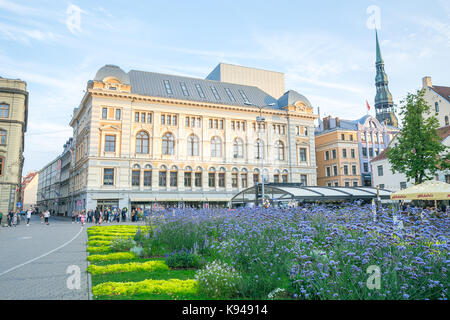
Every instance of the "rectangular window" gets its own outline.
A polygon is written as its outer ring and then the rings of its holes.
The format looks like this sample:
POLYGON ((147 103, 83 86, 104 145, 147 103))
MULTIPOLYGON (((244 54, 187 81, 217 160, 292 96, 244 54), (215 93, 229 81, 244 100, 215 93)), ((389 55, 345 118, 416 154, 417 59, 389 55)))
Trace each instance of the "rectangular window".
POLYGON ((201 126, 201 122, 200 118, 198 118, 197 117, 196 122, 197 125, 196 125, 199 129, 201 126))
POLYGON ((218 129, 218 121, 216 118, 214 121, 214 128, 217 129, 218 129))
POLYGON ((374 156, 373 152, 373 148, 371 148, 373 147, 369 148, 369 156, 372 157, 374 156))
POLYGON ((232 173, 231 179, 232 181, 231 180, 232 184, 232 188, 238 188, 238 173, 232 173))
POLYGON ((247 188, 247 175, 248 174, 244 173, 242 174, 241 175, 241 187, 243 188, 247 188))
POLYGON ((201 98, 205 98, 205 95, 200 85, 198 84, 195 85, 195 86, 199 95, 201 98))
POLYGON ((407 185, 406 182, 400 182, 400 189, 406 189, 407 185))
POLYGON ((147 115, 147 122, 150 123, 152 122, 152 115, 153 114, 149 113, 147 115))
POLYGON ((245 93, 243 90, 239 90, 239 92, 241 96, 244 101, 244 103, 250 104, 250 102, 245 93))
POLYGON ((191 119, 191 127, 195 127, 195 119, 193 116, 191 119))
POLYGON ((346 165, 344 165, 344 175, 348 175, 348 166, 346 165))
POLYGON ((107 119, 107 108, 102 108, 102 119, 107 119))
POLYGON ((385 185, 383 184, 379 184, 379 188, 382 189, 386 188, 385 187, 385 185))
POLYGON ((219 187, 225 187, 225 173, 219 173, 218 176, 218 183, 219 187))
POLYGON ((216 99, 216 100, 220 100, 221 99, 216 88, 213 86, 211 86, 211 89, 213 94, 216 99))
POLYGON ((185 82, 181 82, 180 85, 184 96, 189 96, 189 93, 185 82))
POLYGON ((186 127, 189 127, 190 125, 189 117, 186 117, 185 123, 186 127))
POLYGON ((144 120, 146 120, 145 116, 146 118, 146 114, 145 113, 141 113, 141 122, 143 123, 147 122, 144 120))
POLYGON ((352 175, 356 175, 357 174, 356 165, 352 165, 352 175))
POLYGON ((166 121, 167 125, 171 125, 171 121, 172 123, 171 119, 171 115, 167 115, 166 117, 166 121))
POLYGON ((358 186, 358 182, 356 181, 353 182, 353 187, 357 187, 358 186))
POLYGON ((223 130, 223 120, 220 120, 219 123, 219 129, 222 130, 223 130))
POLYGON ((332 151, 332 159, 336 159, 336 151, 334 148, 332 151))
POLYGON ((340 183, 336 182, 333 184, 337 187, 340 185, 338 184, 340 183))
POLYGON ((185 172, 184 175, 184 186, 187 187, 191 187, 192 179, 192 173, 190 172, 185 172))
POLYGON ((331 171, 330 167, 326 167, 326 175, 327 177, 331 176, 331 171))
POLYGON ((345 141, 345 134, 341 134, 341 140, 345 141))
POLYGON ((135 112, 135 122, 139 122, 139 118, 140 120, 139 116, 139 112, 135 112))
POLYGON ((351 149, 351 158, 355 158, 355 149, 351 149))
POLYGON ((343 157, 343 158, 347 158, 347 150, 346 149, 342 149, 343 157))
POLYGON ((121 118, 121 109, 116 109, 116 120, 120 120, 121 118))
POLYGON ((161 124, 164 125, 165 123, 165 115, 161 115, 161 124))
POLYGON ((177 187, 178 183, 177 185, 177 172, 175 171, 171 171, 170 174, 170 186, 173 187, 177 187))
POLYGON ((300 148, 299 151, 299 156, 300 162, 305 162, 307 161, 306 152, 307 152, 306 148, 300 148))
POLYGON ((8 118, 9 116, 9 105, 4 103, 3 103, 1 104, 0 105, 0 118, 8 118))
POLYGON ((365 147, 362 148, 363 154, 364 155, 362 156, 367 157, 367 148, 365 147))
POLYGON ((274 174, 274 183, 279 183, 280 178, 279 174, 274 174))
POLYGON ((177 116, 175 115, 173 115, 172 119, 173 121, 172 122, 175 127, 177 124, 177 116))
POLYGON ((381 165, 377 166, 378 176, 383 176, 383 167, 384 166, 381 165))
POLYGON ((161 187, 165 187, 166 185, 167 176, 167 172, 165 171, 160 171, 159 174, 159 186, 161 187))
POLYGON ((144 186, 147 187, 151 186, 152 184, 152 171, 148 170, 144 171, 144 186))
POLYGON ((349 187, 350 186, 350 182, 346 181, 345 183, 345 187, 349 187))
POLYGON ((233 121, 231 121, 231 129, 234 130, 235 130, 235 122, 233 121))
POLYGON ((366 162, 364 162, 363 165, 364 172, 368 172, 368 163, 366 162))
POLYGON ((103 179, 104 180, 103 185, 114 185, 114 169, 112 168, 104 168, 104 172, 103 179))
POLYGON ((325 160, 329 160, 330 159, 329 155, 329 151, 325 151, 325 160))
POLYGON ((195 175, 195 187, 201 187, 202 183, 202 173, 200 172, 196 172, 195 175))
POLYGON ((210 172, 209 174, 208 172, 208 186, 211 187, 215 187, 215 173, 210 172))
POLYGON ((140 170, 133 170, 132 173, 132 186, 139 186, 140 184, 140 170))
POLYGON ((338 169, 336 165, 334 166, 333 167, 333 172, 334 176, 337 176, 338 174, 338 169))
POLYGON ((300 176, 300 180, 303 186, 307 186, 307 175, 303 175, 303 174, 300 176))
POLYGON ((213 127, 213 120, 211 119, 209 119, 209 128, 212 129, 213 127))
POLYGON ((232 102, 235 102, 236 101, 230 89, 229 88, 225 88, 225 90, 229 98, 232 102))
POLYGON ((287 183, 288 181, 288 175, 287 174, 283 174, 282 177, 282 183, 287 183))
POLYGON ((253 176, 253 183, 256 184, 259 182, 259 175, 258 173, 254 173, 253 176))
POLYGON ((173 93, 170 83, 168 80, 164 80, 164 84, 166 91, 166 93, 172 95, 173 93))
POLYGON ((105 138, 105 152, 115 152, 115 148, 116 136, 114 135, 106 135, 105 138))

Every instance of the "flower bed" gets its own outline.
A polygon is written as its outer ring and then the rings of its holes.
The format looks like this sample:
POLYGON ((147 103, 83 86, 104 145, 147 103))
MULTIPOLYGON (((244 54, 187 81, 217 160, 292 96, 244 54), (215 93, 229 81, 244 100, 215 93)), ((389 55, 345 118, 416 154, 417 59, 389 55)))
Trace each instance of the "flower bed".
POLYGON ((104 266, 89 265, 87 271, 93 275, 100 274, 114 273, 125 272, 130 272, 147 271, 145 272, 154 271, 169 270, 169 267, 162 261, 146 261, 148 262, 140 263, 133 262, 122 264, 112 264, 104 266))

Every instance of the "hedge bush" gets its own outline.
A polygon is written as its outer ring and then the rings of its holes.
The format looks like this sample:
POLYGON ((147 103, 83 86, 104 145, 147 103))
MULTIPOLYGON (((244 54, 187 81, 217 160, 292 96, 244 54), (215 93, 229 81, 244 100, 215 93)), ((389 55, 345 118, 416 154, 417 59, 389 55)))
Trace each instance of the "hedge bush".
POLYGON ((92 246, 108 246, 110 245, 112 241, 104 240, 89 240, 87 243, 87 245, 92 246))
POLYGON ((102 254, 96 255, 91 255, 87 257, 87 260, 91 262, 98 261, 104 261, 117 260, 132 259, 136 258, 134 254, 130 252, 116 252, 118 253, 113 253, 101 255, 102 254))
POLYGON ((87 252, 92 253, 110 252, 111 250, 112 249, 108 246, 95 246, 91 247, 87 247, 87 252))
POLYGON ((133 262, 121 264, 114 264, 103 266, 89 265, 87 269, 92 275, 112 273, 127 272, 148 271, 146 272, 155 271, 160 271, 169 270, 169 267, 162 261, 148 261, 141 263, 133 262))
POLYGON ((124 295, 149 294, 196 294, 198 291, 198 283, 194 280, 181 280, 177 279, 163 280, 155 280, 149 279, 138 282, 108 282, 97 285, 92 288, 92 292, 94 296, 105 295, 124 295))

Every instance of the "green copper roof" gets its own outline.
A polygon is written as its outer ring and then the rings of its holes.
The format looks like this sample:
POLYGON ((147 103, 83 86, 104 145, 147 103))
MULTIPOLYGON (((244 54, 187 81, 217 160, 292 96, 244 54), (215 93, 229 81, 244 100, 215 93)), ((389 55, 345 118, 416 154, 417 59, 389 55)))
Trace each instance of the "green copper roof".
POLYGON ((380 47, 378 38, 377 31, 376 32, 376 64, 383 63, 383 59, 382 59, 380 47))

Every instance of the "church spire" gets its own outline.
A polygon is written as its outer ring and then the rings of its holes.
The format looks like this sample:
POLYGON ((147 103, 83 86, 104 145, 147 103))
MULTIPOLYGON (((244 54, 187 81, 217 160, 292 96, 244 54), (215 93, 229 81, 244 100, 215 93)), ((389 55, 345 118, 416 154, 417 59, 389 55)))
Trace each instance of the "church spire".
POLYGON ((375 102, 376 118, 382 123, 384 122, 385 124, 397 127, 398 125, 398 120, 394 112, 392 95, 391 94, 388 87, 388 79, 384 69, 384 62, 382 58, 381 53, 378 37, 377 30, 376 31, 376 76, 375 80, 376 88, 377 94, 376 92, 375 102))

